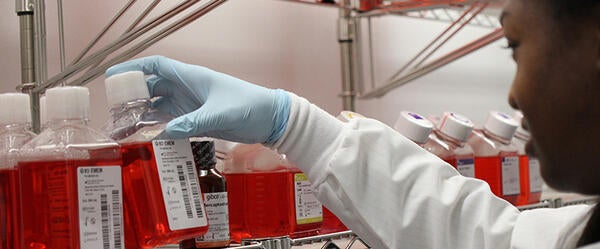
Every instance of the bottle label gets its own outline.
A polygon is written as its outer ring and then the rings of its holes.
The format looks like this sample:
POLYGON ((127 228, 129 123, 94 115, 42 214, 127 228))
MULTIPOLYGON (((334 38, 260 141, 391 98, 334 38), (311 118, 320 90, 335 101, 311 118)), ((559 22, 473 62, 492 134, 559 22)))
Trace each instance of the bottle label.
POLYGON ((93 166, 91 167, 77 167, 79 217, 80 247, 94 249, 124 249, 123 219, 123 202, 122 189, 121 166, 93 166))
POLYGON ((228 206, 227 192, 217 192, 215 193, 204 193, 204 197, 207 217, 209 226, 207 233, 202 236, 196 238, 196 243, 206 242, 230 241, 229 225, 228 206))
POLYGON ((197 172, 193 160, 193 156, 190 144, 187 138, 179 140, 156 140, 152 141, 157 166, 162 190, 165 208, 166 208, 169 227, 172 231, 207 226, 207 220, 205 213, 197 172))
POLYGON ((519 163, 518 157, 502 157, 502 162, 501 166, 502 170, 502 192, 504 196, 513 195, 519 195, 520 193, 519 163))
POLYGON ((323 221, 323 217, 322 206, 315 196, 315 192, 307 178, 305 174, 301 173, 295 173, 294 176, 295 202, 296 220, 296 224, 305 224, 321 222, 323 221))
POLYGON ((532 193, 537 192, 542 192, 543 184, 543 180, 540 173, 540 167, 539 162, 538 160, 534 158, 530 158, 529 161, 530 190, 532 193))
POLYGON ((475 166, 474 159, 472 158, 468 158, 466 159, 458 159, 457 162, 457 169, 461 175, 465 176, 466 177, 475 177, 475 166))

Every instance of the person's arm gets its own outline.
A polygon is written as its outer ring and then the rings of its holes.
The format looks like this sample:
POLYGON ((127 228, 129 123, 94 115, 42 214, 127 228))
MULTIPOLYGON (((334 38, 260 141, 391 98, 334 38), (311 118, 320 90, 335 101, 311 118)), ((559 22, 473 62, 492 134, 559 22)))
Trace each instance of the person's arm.
POLYGON ((512 230, 519 215, 518 209, 493 195, 485 182, 461 176, 453 168, 382 123, 371 119, 354 119, 347 123, 343 123, 302 98, 292 95, 292 103, 286 131, 275 146, 280 152, 285 154, 305 172, 315 188, 319 199, 347 225, 375 248, 509 248, 512 230))
POLYGON ((284 91, 264 88, 204 67, 188 64, 160 56, 150 56, 115 65, 107 71, 107 76, 126 71, 138 70, 152 76, 147 81, 150 95, 160 98, 152 104, 154 108, 179 116, 167 125, 166 132, 172 137, 210 136, 238 142, 268 144, 285 153, 307 174, 317 191, 318 198, 346 224, 375 248, 449 248, 463 249, 510 248, 563 248, 565 236, 571 238, 578 233, 570 232, 586 219, 587 207, 553 211, 538 210, 520 214, 516 208, 493 195, 486 183, 476 179, 462 177, 453 168, 378 121, 369 119, 357 119, 344 124, 304 99, 284 91), (560 232, 548 233, 551 237, 544 239, 545 227, 560 232), (528 235, 537 235, 530 240, 528 235))

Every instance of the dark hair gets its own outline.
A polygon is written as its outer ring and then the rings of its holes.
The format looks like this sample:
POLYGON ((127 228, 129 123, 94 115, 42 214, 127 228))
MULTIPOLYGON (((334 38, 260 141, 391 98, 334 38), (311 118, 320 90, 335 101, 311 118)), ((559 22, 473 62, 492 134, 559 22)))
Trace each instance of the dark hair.
POLYGON ((555 18, 561 21, 567 20, 577 20, 583 18, 589 17, 594 14, 595 9, 594 7, 600 3, 600 1, 596 0, 538 0, 543 1, 548 3, 553 13, 555 18))

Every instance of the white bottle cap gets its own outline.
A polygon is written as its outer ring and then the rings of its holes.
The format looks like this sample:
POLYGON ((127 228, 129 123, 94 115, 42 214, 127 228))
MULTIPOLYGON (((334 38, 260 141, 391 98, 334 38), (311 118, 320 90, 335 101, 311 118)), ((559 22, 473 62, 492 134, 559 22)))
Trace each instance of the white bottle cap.
POLYGON ((522 125, 522 120, 524 116, 523 115, 521 111, 516 111, 513 116, 513 118, 518 125, 519 123, 519 126, 516 131, 516 134, 518 134, 524 137, 528 138, 530 137, 530 133, 529 131, 524 129, 522 125))
POLYGON ((358 113, 350 111, 342 111, 337 117, 337 119, 343 122, 348 122, 353 119, 361 118, 365 118, 366 117, 358 113))
POLYGON ((144 73, 140 71, 131 71, 111 76, 105 80, 105 86, 108 104, 112 107, 120 105, 127 102, 139 99, 146 99, 150 98, 148 88, 144 77, 144 73))
POLYGON ((517 129, 519 125, 514 119, 507 115, 503 113, 496 111, 490 111, 490 112, 486 121, 484 124, 484 129, 497 136, 506 140, 511 140, 517 129))
POLYGON ((0 95, 0 125, 16 124, 20 124, 29 123, 31 119, 30 104, 30 99, 29 95, 21 93, 5 93, 0 95))
POLYGON ((406 111, 402 111, 393 128, 403 135, 416 143, 421 144, 427 142, 429 136, 433 128, 433 124, 428 120, 422 116, 418 114, 411 112, 406 111))
POLYGON ((469 119, 459 114, 451 112, 444 112, 443 116, 438 124, 438 130, 443 134, 448 136, 461 142, 465 142, 466 141, 474 126, 473 122, 469 119))
POLYGON ((53 120, 60 119, 58 120, 73 119, 88 119, 90 101, 88 88, 76 86, 70 86, 66 87, 61 87, 51 88, 46 91, 46 107, 48 120, 53 120))

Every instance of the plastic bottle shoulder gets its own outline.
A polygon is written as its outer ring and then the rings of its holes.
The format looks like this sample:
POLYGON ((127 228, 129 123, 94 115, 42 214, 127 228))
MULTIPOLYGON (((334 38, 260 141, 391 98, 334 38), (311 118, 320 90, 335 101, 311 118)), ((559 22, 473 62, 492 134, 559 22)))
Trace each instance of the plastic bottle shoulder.
POLYGON ((438 137, 433 134, 430 134, 428 142, 422 147, 431 153, 443 159, 450 158, 453 156, 452 149, 451 145, 438 138, 438 137))
POLYGON ((109 119, 102 129, 104 133, 120 143, 130 143, 135 142, 150 141, 159 135, 165 128, 167 123, 175 117, 172 116, 153 109, 143 105, 130 108, 124 108, 120 110, 114 111, 109 119))
POLYGON ((516 146, 510 142, 506 143, 502 141, 492 138, 488 136, 481 130, 476 130, 478 131, 473 131, 467 142, 471 147, 475 156, 483 157, 492 156, 506 155, 511 154, 518 154, 518 150, 516 146))
POLYGON ((28 142, 21 148, 19 159, 21 161, 56 160, 71 159, 91 159, 92 156, 90 151, 103 151, 103 156, 110 158, 116 158, 120 157, 119 146, 116 142, 107 136, 81 122, 62 121, 60 122, 51 122, 47 128, 37 136, 28 142))
POLYGON ((22 147, 37 135, 29 130, 27 126, 23 125, 24 126, 10 127, 4 128, 0 133, 0 160, 4 164, 0 164, 0 168, 12 167, 17 164, 18 157, 18 153, 22 147))

